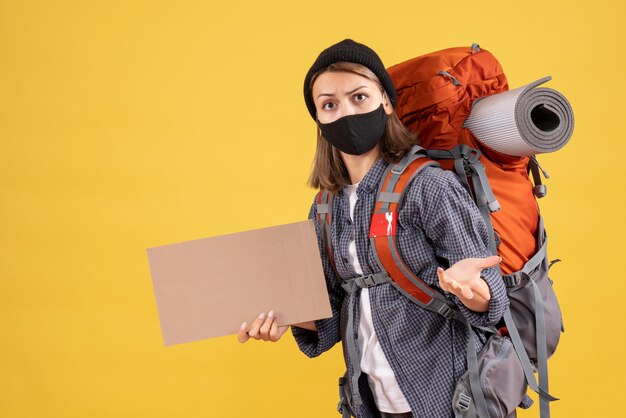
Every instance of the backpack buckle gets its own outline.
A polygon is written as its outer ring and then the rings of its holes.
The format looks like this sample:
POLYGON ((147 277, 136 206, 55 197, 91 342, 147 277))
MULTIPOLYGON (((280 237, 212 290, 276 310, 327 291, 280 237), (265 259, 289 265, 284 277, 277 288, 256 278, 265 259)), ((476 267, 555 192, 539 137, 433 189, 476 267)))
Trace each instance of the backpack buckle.
POLYGON ((357 286, 361 288, 368 288, 373 286, 376 284, 371 274, 366 276, 355 278, 357 286))
POLYGON ((455 317, 456 311, 443 302, 440 307, 436 311, 445 318, 449 320, 453 319, 455 317))
POLYGON ((480 160, 482 154, 479 150, 464 144, 459 144, 453 148, 449 151, 452 155, 454 159, 461 159, 470 163, 475 163, 480 160))
POLYGON ((506 287, 513 287, 518 286, 527 275, 521 271, 519 271, 514 273, 502 276, 504 282, 506 287))
POLYGON ((468 410, 471 404, 471 397, 463 393, 460 393, 457 403, 457 405, 459 409, 464 411, 468 410))
POLYGON ((378 273, 372 274, 366 276, 362 276, 352 279, 357 287, 362 288, 369 288, 380 284, 389 282, 390 278, 386 273, 378 273))

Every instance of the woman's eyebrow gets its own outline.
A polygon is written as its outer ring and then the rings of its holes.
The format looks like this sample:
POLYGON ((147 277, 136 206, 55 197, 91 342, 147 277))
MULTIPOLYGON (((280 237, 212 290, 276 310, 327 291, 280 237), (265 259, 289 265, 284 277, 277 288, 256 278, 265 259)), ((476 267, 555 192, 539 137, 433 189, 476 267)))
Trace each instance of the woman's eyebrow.
MULTIPOLYGON (((349 95, 357 91, 362 88, 368 88, 368 86, 364 85, 362 85, 346 93, 346 95, 349 95)), ((327 96, 331 97, 335 95, 334 94, 326 93, 322 93, 317 96, 317 100, 318 99, 323 96, 327 96)))

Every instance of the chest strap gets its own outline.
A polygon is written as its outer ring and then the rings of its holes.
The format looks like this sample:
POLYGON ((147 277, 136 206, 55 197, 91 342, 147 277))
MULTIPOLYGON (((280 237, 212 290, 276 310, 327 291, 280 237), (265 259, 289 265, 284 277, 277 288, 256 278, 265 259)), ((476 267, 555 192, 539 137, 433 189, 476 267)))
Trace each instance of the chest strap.
POLYGON ((354 291, 355 287, 360 288, 369 288, 383 283, 387 283, 393 281, 386 273, 382 272, 381 273, 373 274, 345 280, 342 281, 342 287, 348 294, 354 291))

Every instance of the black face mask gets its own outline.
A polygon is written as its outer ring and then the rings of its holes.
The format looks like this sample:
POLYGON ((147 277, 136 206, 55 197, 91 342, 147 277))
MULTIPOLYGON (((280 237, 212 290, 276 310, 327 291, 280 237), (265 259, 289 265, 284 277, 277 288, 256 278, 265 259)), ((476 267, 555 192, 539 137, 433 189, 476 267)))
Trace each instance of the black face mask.
POLYGON ((367 113, 350 115, 342 117, 333 122, 327 124, 317 123, 325 139, 332 145, 347 154, 356 155, 361 155, 369 151, 375 147, 381 139, 384 133, 388 116, 384 110, 382 103, 376 110, 367 113))

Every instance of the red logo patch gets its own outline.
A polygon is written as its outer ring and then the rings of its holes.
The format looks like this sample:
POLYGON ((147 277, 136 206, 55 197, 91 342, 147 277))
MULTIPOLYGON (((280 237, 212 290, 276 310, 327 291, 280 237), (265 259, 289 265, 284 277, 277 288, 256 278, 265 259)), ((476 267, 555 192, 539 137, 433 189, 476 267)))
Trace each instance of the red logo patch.
POLYGON ((370 230, 370 238, 378 237, 383 236, 396 236, 397 212, 386 212, 382 213, 373 214, 371 219, 370 230))

